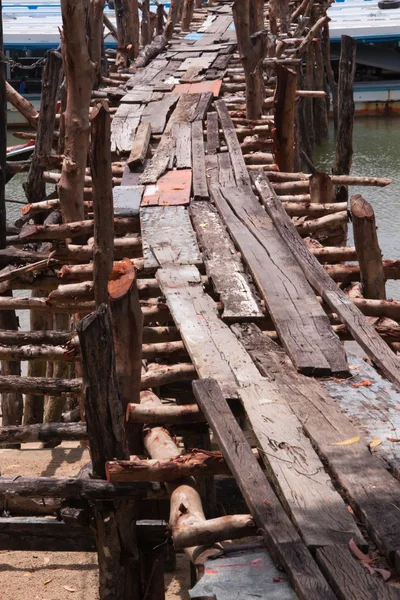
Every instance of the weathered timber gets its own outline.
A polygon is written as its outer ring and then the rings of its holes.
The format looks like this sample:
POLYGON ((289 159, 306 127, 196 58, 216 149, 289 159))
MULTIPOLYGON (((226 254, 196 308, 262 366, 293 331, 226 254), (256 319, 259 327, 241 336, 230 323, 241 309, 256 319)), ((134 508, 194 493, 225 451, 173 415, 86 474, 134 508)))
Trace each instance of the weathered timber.
POLYGON ((60 379, 41 377, 21 377, 19 373, 12 375, 6 375, 0 376, 0 391, 3 392, 23 394, 35 394, 39 395, 43 394, 48 395, 52 394, 57 395, 64 393, 75 393, 81 391, 82 387, 82 383, 81 379, 60 379))
POLYGON ((179 527, 174 532, 173 540, 175 549, 178 550, 185 548, 190 548, 196 545, 211 545, 225 540, 238 539, 256 535, 257 529, 251 515, 228 515, 221 517, 207 520, 202 523, 197 523, 179 527))
POLYGON ((193 191, 193 196, 195 200, 208 200, 208 189, 207 185, 204 146, 203 135, 203 126, 202 121, 198 120, 192 123, 191 128, 192 154, 193 191))
POLYGON ((189 476, 197 477, 211 475, 229 475, 230 471, 221 453, 217 451, 211 452, 205 452, 196 449, 173 458, 161 459, 140 459, 137 457, 131 457, 129 461, 107 461, 106 466, 107 480, 113 483, 117 483, 139 481, 152 481, 163 482, 172 481, 189 476))
POLYGON ((192 140, 191 123, 181 122, 173 125, 172 131, 175 147, 175 164, 178 169, 190 169, 192 166, 192 140))
MULTIPOLYGON (((163 26, 159 27, 157 25, 158 29, 158 34, 152 41, 152 42, 141 50, 135 62, 136 67, 141 68, 145 67, 159 54, 166 48, 168 42, 167 38, 163 34, 163 26)), ((161 17, 163 20, 163 6, 161 5, 161 17)), ((157 14, 160 14, 159 7, 157 7, 157 14)))
POLYGON ((111 127, 111 151, 120 153, 121 154, 129 154, 131 151, 137 129, 138 128, 141 116, 144 109, 144 105, 138 104, 120 104, 116 112, 113 117, 111 127))
POLYGON ((295 118, 297 77, 296 72, 289 69, 281 65, 276 65, 277 83, 274 100, 275 118, 275 129, 273 132, 273 137, 275 145, 275 160, 279 167, 280 171, 293 171, 294 167, 295 126, 295 118))
POLYGON ((207 113, 207 155, 216 154, 220 146, 219 136, 218 117, 218 113, 207 113))
POLYGON ((180 405, 165 404, 152 406, 151 403, 141 404, 128 403, 126 413, 126 421, 131 422, 146 423, 163 425, 170 424, 181 424, 204 422, 205 418, 196 404, 180 405))
POLYGON ((182 15, 181 26, 182 31, 189 31, 191 22, 193 17, 194 5, 194 0, 184 0, 183 9, 182 15))
POLYGON ((371 205, 360 195, 351 196, 350 205, 354 236, 354 241, 359 262, 363 296, 367 298, 376 299, 386 299, 385 280, 385 274, 382 259, 382 255, 377 236, 374 211, 371 205))
POLYGON ((179 364, 171 365, 153 364, 142 377, 141 384, 141 389, 144 390, 148 388, 153 388, 182 381, 191 381, 197 378, 196 368, 191 363, 177 363, 179 364))
POLYGON ((281 398, 297 416, 317 451, 327 465, 329 471, 344 490, 347 498, 356 514, 362 521, 378 546, 389 560, 393 560, 399 545, 400 515, 397 506, 400 489, 400 484, 387 470, 382 461, 371 453, 359 430, 337 408, 336 404, 316 381, 298 374, 286 361, 284 352, 253 325, 239 325, 234 330, 264 376, 270 379, 272 387, 278 387, 281 398), (351 445, 340 445, 344 440, 360 439, 351 445), (385 501, 381 501, 383 489, 385 501))
POLYGON ((132 147, 131 152, 127 161, 128 167, 133 171, 138 165, 143 164, 147 155, 152 131, 151 123, 148 122, 144 123, 142 121, 137 130, 132 147))
POLYGON ((6 89, 5 89, 7 101, 15 107, 27 120, 30 126, 37 130, 38 124, 39 114, 32 104, 22 96, 6 81, 5 83, 6 89))
POLYGON ((262 172, 255 178, 255 184, 266 210, 283 239, 291 249, 310 284, 320 293, 324 300, 340 318, 355 339, 367 354, 389 380, 396 384, 400 385, 400 366, 394 354, 376 332, 366 319, 362 318, 360 312, 355 305, 333 281, 325 271, 316 258, 309 252, 273 190, 268 180, 262 172))
POLYGON ((14 346, 37 345, 66 345, 71 339, 72 332, 63 332, 48 330, 15 331, 13 330, 0 330, 0 344, 3 346, 14 346))
MULTIPOLYGON (((351 168, 353 153, 353 126, 355 105, 354 107, 353 89, 356 61, 356 53, 357 41, 349 36, 343 35, 341 39, 341 55, 339 63, 339 73, 338 96, 340 100, 338 108, 338 127, 336 141, 335 156, 332 170, 333 174, 338 175, 349 174, 351 168)), ((337 201, 347 201, 348 197, 347 189, 342 186, 337 191, 336 197, 337 201)))
POLYGON ((335 598, 317 567, 311 555, 284 511, 252 453, 249 445, 231 412, 215 380, 206 379, 192 384, 197 401, 204 412, 223 452, 224 456, 234 475, 256 524, 263 536, 266 544, 273 558, 283 566, 293 586, 301 599, 306 600, 314 596, 321 598, 335 598))
POLYGON ((281 339, 297 368, 304 372, 318 374, 333 372, 347 373, 348 369, 344 353, 339 341, 333 333, 326 316, 318 305, 314 293, 305 280, 300 268, 285 243, 281 238, 268 217, 250 190, 241 190, 237 188, 222 188, 212 185, 210 189, 211 195, 230 232, 239 248, 245 261, 248 265, 254 279, 262 294, 281 339), (302 341, 300 345, 298 335, 302 335, 302 341), (293 293, 288 292, 293 288, 293 293), (290 263, 290 275, 288 269, 290 263))
POLYGON ((139 25, 138 0, 115 0, 115 7, 119 49, 117 55, 116 62, 118 67, 128 67, 129 58, 135 58, 139 52, 139 25))
MULTIPOLYGON (((129 402, 136 403, 140 402, 142 359, 142 338, 143 316, 139 300, 135 267, 127 259, 117 265, 120 278, 109 282, 108 290, 111 312, 114 342, 117 382, 120 399, 124 413, 129 402)), ((141 433, 140 428, 128 424, 126 433, 131 453, 140 453, 142 449, 141 433)))
MULTIPOLYGON (((85 410, 94 476, 105 478, 105 462, 114 458, 129 459, 128 443, 125 436, 123 408, 117 390, 117 375, 115 369, 112 326, 109 311, 106 305, 101 305, 96 311, 78 323, 77 330, 81 344, 84 379, 84 394, 85 410)), ((140 598, 140 585, 137 543, 135 531, 135 509, 133 501, 117 499, 110 504, 95 504, 94 513, 96 528, 96 539, 99 559, 100 599, 112 598, 124 600, 140 598)))
POLYGON ((190 212, 202 252, 207 274, 212 280, 215 291, 219 294, 223 307, 222 319, 244 320, 263 316, 262 311, 245 275, 241 262, 235 251, 234 246, 215 208, 208 202, 196 202, 190 206, 190 212))
POLYGON ((0 445, 12 443, 22 443, 41 442, 45 443, 52 442, 60 442, 64 440, 68 440, 79 441, 77 440, 87 439, 86 423, 48 423, 46 424, 37 424, 1 427, 0 430, 0 445))
POLYGON ((42 174, 44 170, 40 163, 41 157, 51 154, 53 142, 53 134, 55 122, 56 106, 61 81, 62 71, 62 62, 61 55, 57 52, 53 51, 49 51, 47 55, 42 77, 41 108, 38 121, 38 129, 33 156, 30 165, 28 177, 24 186, 25 192, 28 202, 33 203, 43 200, 46 194, 45 183, 42 178, 42 174))
POLYGON ((107 287, 113 264, 114 226, 114 217, 112 183, 110 143, 110 127, 111 121, 107 102, 96 102, 91 114, 91 143, 90 162, 93 185, 93 207, 94 235, 93 258, 93 277, 96 284, 94 288, 94 298, 97 306, 108 301, 107 287))

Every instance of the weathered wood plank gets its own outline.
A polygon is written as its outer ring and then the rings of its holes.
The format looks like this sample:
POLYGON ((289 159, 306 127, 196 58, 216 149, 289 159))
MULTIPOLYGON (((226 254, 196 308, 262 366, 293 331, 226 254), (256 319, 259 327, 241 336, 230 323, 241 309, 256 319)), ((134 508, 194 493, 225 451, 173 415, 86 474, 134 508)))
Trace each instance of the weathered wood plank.
POLYGON ((192 140, 192 160, 193 182, 193 195, 195 200, 203 200, 209 198, 206 175, 205 158, 203 134, 203 122, 200 120, 192 122, 191 132, 192 140))
POLYGON ((238 188, 218 188, 211 184, 210 193, 236 244, 240 250, 265 301, 280 338, 297 369, 309 375, 328 375, 333 372, 344 374, 348 372, 344 351, 339 340, 334 334, 327 317, 303 275, 296 261, 274 228, 271 221, 253 196, 250 189, 245 190, 238 188))
POLYGON ((300 598, 306 600, 313 598, 335 598, 333 594, 303 542, 297 533, 274 493, 256 460, 244 435, 232 414, 215 380, 207 379, 193 383, 193 389, 198 403, 206 417, 228 464, 240 488, 253 517, 263 536, 269 550, 276 561, 280 562, 300 598))
POLYGON ((144 187, 142 186, 117 186, 113 188, 113 195, 114 217, 137 217, 139 214, 139 208, 141 203, 144 187))
POLYGON ((153 134, 163 133, 166 123, 168 115, 179 99, 179 94, 166 94, 162 100, 147 104, 142 113, 141 120, 141 124, 146 123, 150 123, 153 134))
POLYGON ((400 387, 400 361, 360 311, 324 270, 322 266, 310 252, 300 237, 295 227, 286 213, 281 202, 277 197, 267 178, 263 173, 259 173, 255 180, 255 184, 267 211, 283 240, 287 243, 313 288, 317 290, 330 307, 339 317, 353 337, 388 379, 400 387))
POLYGON ((152 131, 151 123, 141 122, 136 132, 130 155, 127 162, 128 167, 132 170, 139 165, 143 163, 147 155, 149 145, 152 131))
POLYGON ((164 264, 201 265, 202 259, 187 210, 182 206, 162 206, 158 207, 143 207, 140 211, 140 215, 144 262, 145 268, 153 269, 164 264))
POLYGON ((180 123, 175 123, 172 128, 172 134, 175 140, 175 166, 179 169, 190 169, 192 166, 192 162, 191 158, 192 154, 191 145, 191 125, 187 122, 182 122, 180 123))
POLYGON ((350 551, 337 546, 323 548, 316 551, 316 559, 332 588, 340 600, 358 599, 369 600, 400 600, 400 590, 383 582, 383 580, 376 574, 371 574, 365 566, 355 557, 351 555, 350 551))
POLYGON ((176 123, 190 122, 194 114, 200 98, 200 94, 182 94, 177 105, 166 126, 158 147, 150 163, 146 168, 144 172, 140 177, 140 183, 147 184, 152 183, 156 183, 158 179, 167 169, 170 164, 173 160, 175 155, 175 139, 172 133, 173 127, 176 123))
POLYGON ((209 67, 216 58, 218 54, 214 54, 210 52, 202 55, 199 57, 188 58, 184 60, 181 64, 178 69, 180 71, 187 71, 189 68, 196 67, 200 69, 200 71, 205 70, 209 67))
POLYGON ((118 107, 111 124, 111 152, 130 153, 136 132, 144 107, 143 105, 129 104, 122 104, 118 107))
POLYGON ((213 94, 210 92, 203 92, 201 96, 200 100, 196 108, 196 110, 192 118, 192 122, 193 121, 199 120, 204 121, 208 110, 212 102, 213 98, 213 94))
POLYGON ((169 171, 162 176, 157 182, 157 184, 146 186, 142 201, 142 206, 165 206, 184 205, 189 204, 192 178, 192 172, 190 169, 169 171))
POLYGON ((190 212, 205 263, 207 275, 211 278, 215 290, 220 296, 223 307, 222 318, 226 320, 245 320, 263 317, 263 313, 244 273, 243 267, 232 242, 220 217, 214 206, 208 202, 201 202, 191 203, 190 212))
POLYGON ((219 137, 219 128, 218 117, 217 113, 208 113, 207 118, 207 154, 210 155, 216 154, 220 146, 219 137))
POLYGON ((223 100, 217 100, 215 105, 224 134, 230 156, 237 185, 244 186, 246 187, 251 185, 250 179, 233 123, 225 103, 223 100))
POLYGON ((152 97, 153 89, 149 88, 150 89, 135 89, 131 90, 121 98, 121 103, 138 104, 144 103, 145 104, 149 103, 152 97))
POLYGON ((296 372, 287 359, 286 353, 264 334, 255 325, 245 324, 232 326, 234 331, 247 350, 262 374, 269 379, 272 390, 279 390, 280 398, 289 406, 301 422, 303 428, 327 466, 328 470, 343 490, 357 516, 364 524, 377 546, 388 559, 393 562, 396 554, 400 549, 400 513, 398 509, 400 494, 400 484, 386 469, 384 463, 369 451, 367 441, 343 414, 319 383, 296 372), (346 440, 356 440, 353 444, 337 445, 346 440))

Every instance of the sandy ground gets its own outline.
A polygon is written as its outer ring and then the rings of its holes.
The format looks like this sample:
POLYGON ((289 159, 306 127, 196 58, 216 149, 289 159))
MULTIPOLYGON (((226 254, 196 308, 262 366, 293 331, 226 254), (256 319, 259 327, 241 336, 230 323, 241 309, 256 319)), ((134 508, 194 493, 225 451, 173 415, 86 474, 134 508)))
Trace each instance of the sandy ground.
MULTIPOLYGON (((98 581, 97 558, 94 553, 82 553, 16 552, 0 551, 0 600, 98 600, 98 581)), ((66 443, 60 447, 50 450, 41 450, 36 444, 25 444, 22 450, 0 450, 0 473, 4 476, 55 476, 59 477, 75 475, 89 459, 88 451, 74 445, 66 443)), ((189 574, 189 565, 183 556, 178 556, 176 573, 166 575, 165 579, 167 600, 188 600, 189 574)))

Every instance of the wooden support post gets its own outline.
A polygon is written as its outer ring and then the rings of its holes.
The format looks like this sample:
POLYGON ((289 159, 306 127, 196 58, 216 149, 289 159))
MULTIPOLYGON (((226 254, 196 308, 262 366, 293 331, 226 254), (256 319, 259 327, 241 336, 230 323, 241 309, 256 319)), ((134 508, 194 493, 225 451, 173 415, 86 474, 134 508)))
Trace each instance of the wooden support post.
POLYGON ((88 43, 89 56, 95 68, 95 73, 94 84, 96 88, 99 85, 102 65, 102 59, 104 39, 103 32, 103 17, 105 0, 89 0, 87 7, 87 15, 86 24, 88 43))
MULTIPOLYGON (((122 276, 117 280, 110 281, 108 286, 113 328, 118 386, 123 409, 126 410, 129 403, 140 403, 140 397, 142 361, 142 339, 143 317, 138 294, 136 278, 136 270, 130 261, 126 259, 118 267, 122 276)), ((127 437, 131 453, 140 454, 142 450, 141 425, 127 423, 127 437)))
POLYGON ((84 3, 80 0, 62 0, 61 4, 63 23, 61 38, 63 53, 64 70, 67 81, 67 104, 65 114, 65 125, 66 131, 64 152, 65 156, 62 167, 61 178, 57 187, 64 221, 76 221, 84 218, 84 187, 89 139, 89 112, 92 90, 96 69, 90 58, 85 24, 86 18, 84 3))
POLYGON ((22 96, 6 81, 5 83, 6 91, 6 95, 7 101, 15 107, 27 120, 30 126, 37 129, 38 123, 39 114, 32 104, 22 96))
POLYGON ((164 28, 164 8, 162 4, 158 4, 157 7, 157 13, 156 11, 157 16, 156 31, 157 35, 162 35, 164 28))
POLYGON ((141 27, 141 40, 142 48, 150 44, 151 40, 150 15, 150 0, 142 0, 142 4, 141 27))
MULTIPOLYGON (((327 104, 326 98, 317 98, 319 97, 313 99, 314 120, 316 140, 317 144, 320 145, 323 139, 328 138, 329 100, 327 104)), ((324 69, 321 45, 321 39, 317 38, 312 42, 314 58, 314 76, 315 90, 327 92, 327 88, 324 69)))
MULTIPOLYGON (((0 63, 0 249, 4 249, 6 246, 6 214, 5 191, 5 186, 7 181, 6 168, 7 138, 7 109, 6 86, 6 72, 5 63, 2 59, 0 63)), ((0 1, 0 49, 3 54, 4 52, 3 36, 2 5, 1 0, 0 1)))
POLYGON ((62 75, 62 62, 61 55, 57 52, 52 50, 48 52, 42 77, 41 108, 38 123, 38 131, 36 139, 34 151, 26 183, 23 185, 28 202, 33 203, 44 200, 46 193, 46 185, 42 178, 44 169, 40 163, 40 159, 45 156, 50 155, 53 147, 53 136, 55 121, 56 107, 62 75))
POLYGON ((363 297, 373 299, 386 299, 385 282, 385 277, 382 260, 382 255, 377 238, 375 218, 374 212, 372 206, 360 195, 358 194, 351 197, 350 204, 352 219, 355 245, 360 267, 361 280, 363 297))
MULTIPOLYGON (((117 377, 114 358, 114 347, 110 315, 107 306, 103 305, 79 323, 77 329, 82 351, 84 375, 84 399, 94 476, 105 479, 105 462, 113 458, 128 459, 129 453, 125 434, 123 409, 117 390, 117 377)), ((142 598, 140 586, 140 575, 136 537, 135 508, 133 500, 118 498, 114 501, 106 503, 95 503, 94 510, 100 577, 100 600, 138 600, 142 598)))
MULTIPOLYGON (((334 175, 342 175, 349 174, 351 168, 353 153, 353 138, 354 106, 353 89, 355 69, 356 50, 357 44, 356 40, 343 34, 341 41, 341 52, 339 66, 339 79, 338 94, 340 101, 338 113, 338 129, 337 133, 334 163, 332 171, 334 175)), ((348 191, 346 187, 340 186, 337 191, 336 196, 336 200, 342 202, 348 200, 348 191)))
POLYGON ((108 302, 108 280, 113 267, 114 233, 114 220, 110 140, 111 134, 111 120, 107 101, 96 102, 91 114, 91 144, 90 161, 93 184, 94 241, 93 256, 93 269, 94 293, 96 306, 108 302))
POLYGON ((330 48, 330 42, 329 25, 325 24, 322 31, 323 46, 322 47, 326 74, 329 86, 331 90, 332 96, 333 118, 335 132, 338 127, 338 87, 335 78, 331 63, 330 48))
POLYGON ((118 43, 119 47, 117 52, 116 65, 119 68, 124 68, 128 66, 129 59, 135 59, 139 52, 139 23, 138 0, 114 0, 118 35, 118 43))
POLYGON ((194 5, 194 0, 184 0, 182 19, 181 23, 181 27, 182 31, 189 31, 190 29, 190 24, 193 17, 194 5))
POLYGON ((164 29, 163 35, 164 35, 168 41, 172 38, 174 32, 174 28, 178 20, 179 13, 182 1, 184 0, 171 0, 170 6, 166 23, 164 29))
MULTIPOLYGON (((246 115, 248 119, 260 119, 263 111, 264 90, 263 71, 262 61, 266 53, 268 35, 263 29, 263 23, 253 31, 252 28, 259 24, 258 19, 254 17, 259 14, 256 10, 252 13, 254 18, 250 19, 250 0, 235 0, 232 6, 233 15, 236 31, 240 57, 245 75, 246 85, 246 115)), ((255 0, 252 0, 253 8, 255 5, 255 0)), ((263 0, 257 0, 259 2, 263 5, 263 0)))
POLYGON ((309 177, 310 195, 310 203, 316 203, 321 204, 333 202, 333 197, 334 193, 332 179, 328 174, 321 171, 317 171, 309 177))
POLYGON ((280 64, 276 64, 277 84, 274 100, 275 116, 275 129, 272 131, 275 145, 275 161, 278 165, 280 170, 286 172, 290 172, 294 171, 295 129, 296 95, 297 77, 296 73, 280 64))

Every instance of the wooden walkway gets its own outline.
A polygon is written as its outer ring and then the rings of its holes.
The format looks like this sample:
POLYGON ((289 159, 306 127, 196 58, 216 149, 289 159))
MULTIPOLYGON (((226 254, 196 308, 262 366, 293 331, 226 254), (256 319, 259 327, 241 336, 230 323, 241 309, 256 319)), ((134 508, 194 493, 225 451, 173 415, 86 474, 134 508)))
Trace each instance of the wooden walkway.
MULTIPOLYGON (((299 229, 286 212, 280 188, 261 170, 251 170, 248 137, 263 143, 265 159, 272 147, 272 115, 266 116, 264 125, 250 125, 231 108, 238 99, 228 75, 229 64, 237 63, 235 31, 229 2, 202 9, 197 31, 176 34, 163 53, 121 85, 120 101, 112 119, 111 148, 116 158, 127 160, 119 184, 113 188, 114 213, 121 234, 115 241, 114 258, 125 259, 138 270, 137 291, 144 318, 142 357, 145 361, 140 389, 157 391, 166 399, 172 387, 185 406, 192 402, 193 423, 208 423, 226 472, 232 473, 248 507, 251 533, 259 538, 257 547, 239 546, 205 562, 205 575, 191 590, 191 598, 215 597, 219 600, 236 598, 354 600, 400 599, 400 589, 386 582, 376 569, 382 563, 400 577, 400 490, 398 457, 391 454, 393 447, 385 440, 377 452, 371 452, 372 435, 389 438, 389 426, 376 429, 377 419, 370 405, 392 398, 391 416, 395 419, 394 395, 400 384, 400 362, 362 313, 340 289, 301 238, 299 229), (369 406, 362 420, 356 419, 361 410, 349 405, 355 362, 361 378, 379 380, 379 401, 366 395, 358 402, 369 406), (387 379, 347 354, 333 327, 338 317, 387 379), (360 558, 355 546, 362 552, 372 551, 375 561, 360 558)), ((51 293, 33 303, 35 310, 87 312, 93 309, 92 248, 68 244, 54 252, 54 257, 70 252, 77 264, 67 265, 48 284, 51 293)), ((25 381, 26 392, 39 386, 42 393, 82 392, 82 378, 25 381)), ((110 486, 133 482, 127 456, 124 460, 107 462, 110 486)), ((53 230, 35 227, 21 235, 25 241, 50 239, 53 230)), ((23 488, 16 482, 0 481, 0 499, 23 488)), ((180 548, 196 547, 184 526, 172 537, 177 548, 181 534, 188 534, 180 548)), ((71 335, 66 360, 74 361, 79 351, 79 341, 71 335)), ((24 300, 2 297, 0 307, 24 308, 24 300)), ((202 430, 191 435, 196 444, 208 438, 202 430)), ((11 379, 0 378, 0 390, 10 390, 11 379)), ((132 400, 126 400, 127 415, 136 411, 132 400)), ((85 548, 93 548, 93 536, 88 534, 85 548)), ((85 231, 90 235, 94 224, 88 224, 85 231)), ((163 423, 181 424, 172 418, 163 423)), ((136 494, 146 495, 145 485, 136 494)), ((150 456, 160 462, 166 457, 150 456)))

